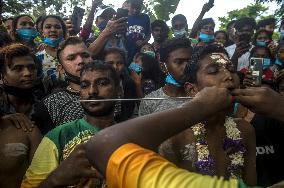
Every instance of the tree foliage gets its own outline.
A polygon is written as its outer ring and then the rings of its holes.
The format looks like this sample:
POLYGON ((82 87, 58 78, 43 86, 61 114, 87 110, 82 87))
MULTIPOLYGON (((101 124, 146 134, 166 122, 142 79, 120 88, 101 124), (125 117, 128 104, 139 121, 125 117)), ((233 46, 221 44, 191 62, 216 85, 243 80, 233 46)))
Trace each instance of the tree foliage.
POLYGON ((144 5, 144 12, 145 12, 150 16, 151 20, 158 19, 165 20, 163 21, 167 21, 170 19, 169 15, 175 13, 175 12, 180 1, 181 0, 148 0, 144 5))
POLYGON ((221 17, 218 18, 221 23, 220 29, 225 30, 227 25, 230 21, 239 19, 240 18, 245 16, 253 18, 257 20, 262 19, 265 17, 261 15, 264 15, 268 9, 269 8, 260 3, 254 3, 256 4, 251 4, 246 7, 241 9, 237 9, 229 12, 227 16, 221 17))
POLYGON ((276 10, 275 15, 277 17, 280 19, 284 19, 284 1, 282 0, 254 0, 258 3, 262 3, 275 2, 279 5, 279 8, 276 10))
POLYGON ((15 16, 19 14, 30 14, 34 16, 34 17, 38 17, 39 15, 54 14, 62 16, 70 15, 72 10, 76 5, 81 6, 85 5, 85 0, 3 0, 3 10, 4 16, 15 16))

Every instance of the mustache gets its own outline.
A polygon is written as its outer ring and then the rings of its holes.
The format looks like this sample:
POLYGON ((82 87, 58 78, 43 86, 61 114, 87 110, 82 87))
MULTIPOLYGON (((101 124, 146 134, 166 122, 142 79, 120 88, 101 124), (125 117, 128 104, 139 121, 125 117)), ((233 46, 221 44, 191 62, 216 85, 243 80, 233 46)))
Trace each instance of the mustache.
POLYGON ((96 96, 92 95, 93 96, 90 96, 84 100, 104 100, 105 98, 100 96, 96 96))

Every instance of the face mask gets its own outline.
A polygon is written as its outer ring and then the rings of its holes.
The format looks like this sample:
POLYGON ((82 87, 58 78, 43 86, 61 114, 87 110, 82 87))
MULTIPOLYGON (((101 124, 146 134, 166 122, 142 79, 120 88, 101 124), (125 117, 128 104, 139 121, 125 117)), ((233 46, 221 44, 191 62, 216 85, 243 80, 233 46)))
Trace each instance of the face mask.
POLYGON ((136 72, 138 74, 140 74, 142 72, 142 68, 141 65, 135 63, 131 63, 129 67, 130 70, 136 72))
POLYGON ((45 37, 43 41, 44 43, 53 48, 57 48, 58 47, 60 43, 64 41, 64 39, 65 38, 61 37, 57 39, 53 40, 47 37, 45 37))
POLYGON ((180 30, 173 30, 174 34, 174 35, 176 38, 180 38, 184 37, 187 32, 185 28, 184 28, 180 30))
POLYGON ((268 58, 263 58, 263 68, 264 70, 269 68, 271 64, 271 60, 268 58))
POLYGON ((106 28, 107 24, 107 21, 105 21, 101 22, 98 26, 99 30, 102 31, 106 28))
POLYGON ((153 58, 157 57, 156 56, 155 52, 151 51, 147 51, 143 52, 143 53, 153 58))
POLYGON ((283 66, 283 63, 278 57, 275 62, 275 64, 281 67, 283 66))
POLYGON ((38 36, 38 32, 34 29, 17 29, 16 32, 20 40, 27 42, 31 42, 38 36))
POLYGON ((65 72, 65 78, 64 76, 65 80, 65 81, 70 82, 75 84, 80 85, 80 77, 75 76, 71 74, 66 71, 65 72))
POLYGON ((35 89, 34 87, 32 88, 25 89, 13 86, 8 86, 10 85, 3 84, 3 88, 6 93, 10 95, 17 96, 15 97, 29 98, 33 96, 33 93, 35 89))
POLYGON ((181 87, 181 86, 173 77, 169 72, 166 77, 166 80, 165 80, 167 84, 173 85, 177 87, 181 87))
POLYGON ((267 43, 264 41, 256 41, 256 46, 263 47, 267 47, 267 43))
POLYGON ((214 35, 209 35, 204 33, 200 33, 199 38, 201 42, 209 43, 214 41, 214 35))

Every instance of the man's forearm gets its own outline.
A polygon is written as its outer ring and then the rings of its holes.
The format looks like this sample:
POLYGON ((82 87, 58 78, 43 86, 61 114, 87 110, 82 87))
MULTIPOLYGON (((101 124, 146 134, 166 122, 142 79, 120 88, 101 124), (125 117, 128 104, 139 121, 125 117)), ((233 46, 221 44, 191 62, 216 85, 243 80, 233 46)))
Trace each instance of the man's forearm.
POLYGON ((89 47, 89 51, 91 52, 92 56, 94 56, 98 54, 103 48, 108 39, 108 37, 109 35, 105 33, 104 34, 104 30, 93 43, 91 43, 89 47))

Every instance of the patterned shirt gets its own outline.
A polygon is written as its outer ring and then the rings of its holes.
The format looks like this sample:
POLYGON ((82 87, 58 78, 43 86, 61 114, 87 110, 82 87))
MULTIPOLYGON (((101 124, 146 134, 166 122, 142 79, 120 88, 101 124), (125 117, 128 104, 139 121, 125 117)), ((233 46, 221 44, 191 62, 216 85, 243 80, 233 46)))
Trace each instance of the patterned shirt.
MULTIPOLYGON (((29 188, 34 187, 38 187, 42 181, 46 179, 52 171, 56 169, 62 161, 66 159, 75 148, 77 146, 88 141, 93 135, 99 131, 100 129, 90 124, 83 118, 62 125, 57 127, 48 133, 43 139, 37 149, 34 155, 32 162, 25 175, 21 187, 23 188, 27 187, 29 188)), ((97 184, 102 184, 103 180, 99 180, 97 184)))

